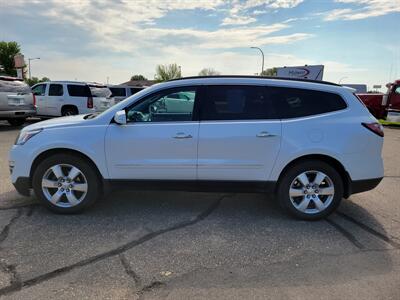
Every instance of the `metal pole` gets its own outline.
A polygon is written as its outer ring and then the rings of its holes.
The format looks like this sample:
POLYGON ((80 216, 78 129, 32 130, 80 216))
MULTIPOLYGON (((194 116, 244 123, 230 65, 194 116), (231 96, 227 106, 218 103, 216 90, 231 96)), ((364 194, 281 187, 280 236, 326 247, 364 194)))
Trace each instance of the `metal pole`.
POLYGON ((262 58, 262 66, 260 75, 261 77, 264 69, 264 54, 261 48, 257 47, 250 47, 253 49, 257 49, 261 52, 262 58))
POLYGON ((31 60, 32 59, 28 58, 28 67, 29 75, 29 79, 31 79, 31 71, 30 62, 31 60))
POLYGON ((341 78, 340 79, 338 83, 339 85, 343 79, 347 78, 349 77, 345 76, 341 78))

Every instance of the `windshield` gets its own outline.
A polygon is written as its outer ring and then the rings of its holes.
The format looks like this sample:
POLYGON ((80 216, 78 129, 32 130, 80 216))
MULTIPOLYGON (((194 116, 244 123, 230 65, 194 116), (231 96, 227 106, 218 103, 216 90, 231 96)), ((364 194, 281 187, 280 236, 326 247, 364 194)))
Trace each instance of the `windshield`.
POLYGON ((90 89, 93 97, 103 97, 108 98, 110 97, 112 93, 109 88, 105 87, 100 87, 90 86, 90 89))

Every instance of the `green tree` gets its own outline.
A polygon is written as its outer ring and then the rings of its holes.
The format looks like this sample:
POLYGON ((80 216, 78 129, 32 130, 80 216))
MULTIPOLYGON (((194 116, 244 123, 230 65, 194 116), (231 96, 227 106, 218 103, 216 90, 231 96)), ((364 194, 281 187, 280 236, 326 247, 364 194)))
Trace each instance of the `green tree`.
POLYGON ((174 64, 162 65, 157 65, 156 70, 155 80, 159 82, 167 81, 172 79, 181 78, 181 68, 175 62, 174 64))
POLYGON ((217 71, 212 68, 204 68, 197 74, 200 76, 205 76, 220 75, 220 72, 217 71))
POLYGON ((20 53, 20 45, 16 42, 12 42, 0 41, 0 65, 2 65, 3 71, 6 75, 12 76, 16 76, 18 74, 17 73, 14 67, 14 56, 19 53, 20 53))
POLYGON ((136 74, 138 75, 133 75, 130 80, 133 81, 143 81, 148 79, 144 76, 140 74, 136 74))
POLYGON ((260 76, 277 76, 277 68, 275 67, 271 68, 270 68, 263 71, 260 76))
POLYGON ((25 82, 30 86, 32 86, 40 82, 45 82, 50 81, 50 79, 46 77, 44 77, 41 79, 40 79, 36 77, 32 77, 30 80, 29 78, 25 79, 25 82))

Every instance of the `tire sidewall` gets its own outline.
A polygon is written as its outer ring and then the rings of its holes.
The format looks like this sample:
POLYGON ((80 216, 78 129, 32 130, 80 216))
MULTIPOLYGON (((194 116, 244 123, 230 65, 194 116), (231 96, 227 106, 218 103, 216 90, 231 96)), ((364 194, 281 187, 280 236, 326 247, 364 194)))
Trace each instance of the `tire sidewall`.
POLYGON ((278 199, 282 207, 288 211, 291 214, 297 218, 305 220, 319 220, 331 214, 339 205, 343 197, 343 191, 344 191, 342 178, 334 168, 325 162, 314 160, 310 160, 308 161, 300 162, 289 169, 284 173, 278 185, 278 199), (290 185, 297 176, 306 171, 320 171, 329 176, 333 183, 335 191, 334 197, 331 203, 324 211, 313 214, 307 214, 300 211, 295 208, 290 199, 289 194, 290 185))
POLYGON ((94 170, 93 166, 84 159, 77 156, 66 154, 58 154, 49 157, 42 161, 37 167, 33 174, 32 185, 36 196, 46 207, 55 212, 68 214, 69 213, 76 213, 82 211, 92 205, 100 195, 101 185, 97 174, 94 170), (43 176, 48 169, 57 164, 69 164, 78 168, 83 173, 86 178, 88 186, 88 191, 84 199, 77 205, 73 207, 59 207, 49 202, 43 193, 41 183, 43 176))

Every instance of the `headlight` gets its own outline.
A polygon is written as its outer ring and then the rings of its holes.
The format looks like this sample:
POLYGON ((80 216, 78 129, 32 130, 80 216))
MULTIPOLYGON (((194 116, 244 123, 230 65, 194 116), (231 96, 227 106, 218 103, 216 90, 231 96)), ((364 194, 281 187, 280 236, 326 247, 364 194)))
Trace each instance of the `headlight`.
POLYGON ((42 129, 33 129, 35 130, 21 131, 17 138, 15 142, 16 145, 22 145, 24 144, 31 138, 42 131, 42 129))

